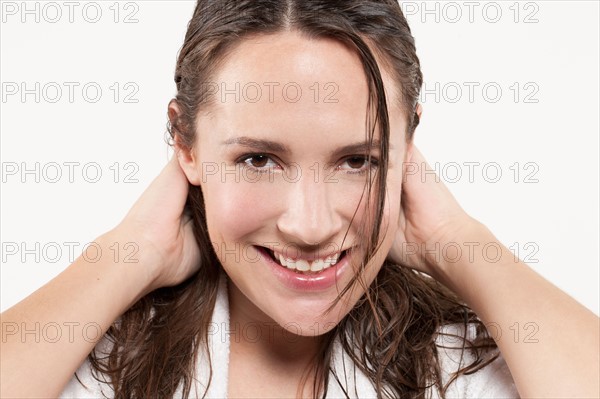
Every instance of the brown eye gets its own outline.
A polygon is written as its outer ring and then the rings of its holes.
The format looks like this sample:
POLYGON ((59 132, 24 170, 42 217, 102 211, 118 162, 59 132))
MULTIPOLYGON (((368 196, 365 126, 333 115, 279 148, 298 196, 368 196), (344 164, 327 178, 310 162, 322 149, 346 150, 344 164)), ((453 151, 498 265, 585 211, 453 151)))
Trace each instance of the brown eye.
POLYGON ((278 166, 277 163, 272 160, 268 155, 258 154, 252 154, 246 156, 242 158, 237 162, 243 163, 249 168, 256 171, 266 172, 271 171, 279 167, 278 166))
POLYGON ((365 166, 366 160, 364 157, 350 157, 352 158, 348 158, 346 162, 347 162, 351 169, 359 169, 365 166))
POLYGON ((256 155, 249 158, 248 159, 250 164, 254 167, 261 168, 266 166, 269 160, 267 156, 261 155, 256 155))
POLYGON ((378 160, 372 157, 370 161, 366 156, 351 156, 347 157, 339 168, 349 174, 361 174, 365 173, 370 169, 374 169, 378 167, 378 160))

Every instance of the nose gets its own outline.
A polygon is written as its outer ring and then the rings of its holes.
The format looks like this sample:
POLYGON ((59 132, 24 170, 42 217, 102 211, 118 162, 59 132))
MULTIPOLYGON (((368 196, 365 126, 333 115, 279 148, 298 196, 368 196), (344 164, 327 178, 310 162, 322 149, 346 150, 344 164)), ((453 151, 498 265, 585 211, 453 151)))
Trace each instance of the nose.
POLYGON ((297 182, 289 183, 289 191, 285 194, 286 202, 286 209, 277 220, 277 228, 284 234, 286 239, 293 243, 303 245, 327 244, 332 242, 342 228, 342 217, 337 209, 340 205, 335 202, 335 195, 331 194, 335 192, 335 184, 322 181, 315 181, 314 177, 309 174, 305 174, 297 182))

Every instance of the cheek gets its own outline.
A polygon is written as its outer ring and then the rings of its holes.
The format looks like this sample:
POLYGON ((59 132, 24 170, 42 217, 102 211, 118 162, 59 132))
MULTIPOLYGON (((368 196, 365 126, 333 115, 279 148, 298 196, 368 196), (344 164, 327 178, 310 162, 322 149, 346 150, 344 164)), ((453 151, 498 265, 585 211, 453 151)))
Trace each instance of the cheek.
POLYGON ((387 253, 393 244, 399 227, 399 219, 401 210, 402 176, 394 170, 389 170, 388 179, 386 186, 386 191, 385 204, 380 232, 381 252, 387 253))
POLYGON ((398 221, 400 213, 401 183, 395 183, 402 180, 390 173, 387 185, 385 203, 382 221, 379 233, 379 242, 380 244, 378 249, 370 260, 366 273, 366 278, 369 285, 379 272, 395 240, 398 229, 398 221))
POLYGON ((274 207, 273 201, 265 190, 261 190, 254 184, 246 182, 228 182, 208 181, 203 187, 206 210, 206 219, 210 237, 213 242, 224 242, 236 240, 263 227, 272 218, 274 207))

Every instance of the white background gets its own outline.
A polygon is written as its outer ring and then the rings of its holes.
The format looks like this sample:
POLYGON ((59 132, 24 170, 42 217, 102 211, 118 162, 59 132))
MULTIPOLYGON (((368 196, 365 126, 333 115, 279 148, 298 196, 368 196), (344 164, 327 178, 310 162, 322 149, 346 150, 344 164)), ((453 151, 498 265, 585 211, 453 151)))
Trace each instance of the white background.
MULTIPOLYGON (((597 1, 475 2, 427 2, 403 4, 416 39, 425 79, 424 114, 415 141, 432 166, 437 163, 443 178, 467 212, 487 225, 504 244, 515 249, 537 271, 598 314, 599 260, 598 256, 599 6, 597 1), (478 162, 471 180, 465 162, 478 162), (498 166, 503 175, 494 183, 498 166)), ((2 160, 1 229, 3 249, 1 271, 1 310, 10 307, 54 277, 70 263, 68 245, 76 245, 75 257, 84 245, 116 225, 169 157, 164 139, 167 103, 175 94, 173 75, 176 58, 194 7, 194 1, 77 2, 71 15, 65 2, 3 1, 1 35, 1 154, 2 160), (83 165, 99 165, 102 175, 97 183, 86 182, 95 176, 93 167, 82 173, 83 165), (32 90, 39 81, 39 103, 32 92, 21 98, 21 84, 32 90), (38 161, 40 172, 39 184, 34 173, 22 175, 22 165, 32 170, 38 161), (53 162, 61 166, 62 177, 54 184, 47 180, 57 177, 53 162), (72 183, 65 162, 76 162, 72 183), (66 81, 75 84, 72 103, 66 81), (57 97, 56 85, 62 86, 62 95, 55 103, 49 102, 57 97), (95 84, 103 93, 94 104, 95 84), (37 244, 41 250, 25 255, 21 249, 34 249, 37 244), (138 103, 123 101, 135 88, 139 90, 128 99, 138 103), (125 183, 129 173, 137 182, 125 183), (115 102, 115 88, 119 86, 119 99, 115 102), (102 13, 94 24, 98 8, 102 13)))

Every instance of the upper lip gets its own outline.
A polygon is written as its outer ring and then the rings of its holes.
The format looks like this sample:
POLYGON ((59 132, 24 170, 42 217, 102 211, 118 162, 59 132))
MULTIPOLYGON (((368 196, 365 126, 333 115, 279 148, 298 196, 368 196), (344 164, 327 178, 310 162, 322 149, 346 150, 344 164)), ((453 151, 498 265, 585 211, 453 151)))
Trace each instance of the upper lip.
POLYGON ((295 250, 291 249, 288 251, 282 251, 266 247, 264 248, 274 253, 277 260, 279 255, 285 258, 295 261, 300 260, 313 261, 319 259, 325 260, 326 258, 331 257, 338 256, 349 248, 344 249, 334 252, 328 252, 326 253, 322 252, 318 252, 308 253, 295 250), (284 252, 292 252, 288 254, 284 252), (293 254, 295 256, 289 256, 293 254))

